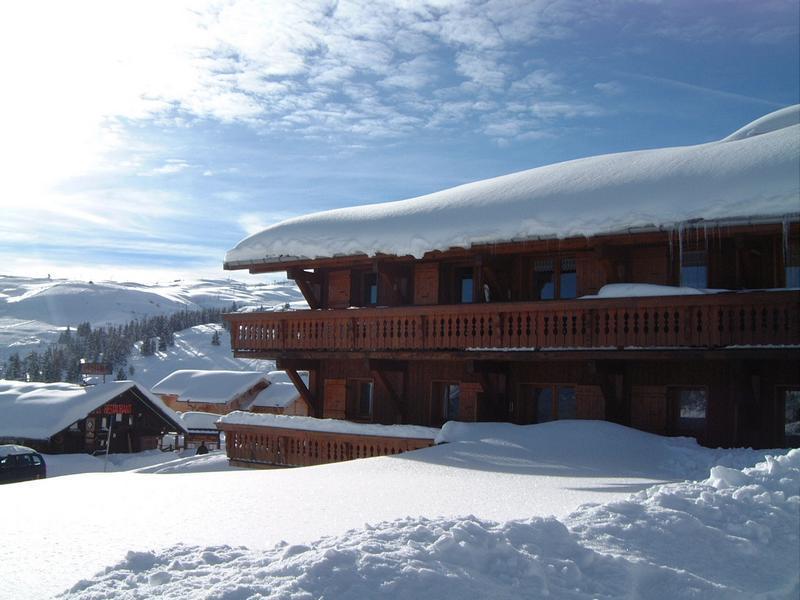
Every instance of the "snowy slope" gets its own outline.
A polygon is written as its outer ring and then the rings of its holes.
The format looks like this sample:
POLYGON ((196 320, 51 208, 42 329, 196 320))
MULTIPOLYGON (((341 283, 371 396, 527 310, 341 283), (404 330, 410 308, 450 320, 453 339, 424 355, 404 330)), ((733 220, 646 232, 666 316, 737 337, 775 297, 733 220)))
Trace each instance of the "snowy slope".
POLYGON ((87 320, 95 326, 109 323, 120 324, 140 317, 167 314, 185 309, 192 310, 203 308, 225 308, 236 302, 241 306, 269 306, 302 300, 302 296, 294 286, 285 283, 247 284, 231 280, 181 280, 163 284, 148 285, 130 282, 89 282, 0 276, 0 319, 32 320, 57 326, 76 325, 87 320))
POLYGON ((421 256, 430 251, 504 241, 550 237, 563 238, 616 232, 632 228, 679 228, 691 220, 722 221, 733 219, 799 219, 800 212, 800 104, 768 115, 721 141, 692 146, 638 151, 584 158, 475 182, 412 199, 332 210, 286 220, 247 238, 226 254, 227 266, 292 259, 380 253, 421 256))
MULTIPOLYGON (((531 426, 492 425, 446 428, 447 444, 401 455, 296 469, 151 475, 140 473, 85 474, 0 487, 0 506, 15 506, 15 519, 0 519, 0 538, 16 541, 0 547, 0 578, 9 597, 43 598, 75 585, 73 593, 98 598, 169 597, 252 597, 270 586, 274 597, 319 597, 324 586, 336 597, 441 597, 436 592, 464 577, 472 587, 455 586, 460 598, 515 597, 489 591, 518 590, 514 585, 554 586, 554 597, 608 597, 615 591, 614 574, 636 580, 637 569, 626 560, 650 560, 640 571, 658 594, 648 595, 645 588, 635 598, 673 598, 679 586, 713 592, 711 560, 733 560, 724 573, 726 586, 743 559, 769 564, 775 587, 796 576, 796 557, 785 551, 797 529, 798 472, 776 464, 770 482, 759 489, 761 476, 736 475, 736 470, 764 459, 764 452, 706 450, 687 438, 664 438, 603 422, 563 421, 531 426), (726 492, 709 484, 681 484, 645 493, 641 491, 660 481, 705 478, 717 462, 728 466, 716 474, 733 486, 726 492), (712 540, 717 554, 684 575, 673 570, 692 543, 707 548, 712 540), (670 546, 655 546, 649 559, 647 542, 675 524, 670 546), (605 569, 591 567, 593 561, 618 568, 601 581, 605 569), (120 519, 120 498, 135 508, 120 519), (626 526, 631 532, 631 551, 624 550, 626 526), (571 587, 583 590, 570 596, 555 592, 571 587), (578 519, 592 511, 598 516, 590 523, 578 519), (620 560, 598 555, 605 547, 620 560), (571 532, 575 528, 593 527, 586 535, 571 532), (604 503, 600 508, 579 507, 587 502, 604 503), (93 575, 110 565, 107 575, 93 575), (561 521, 541 520, 551 514, 561 521), (588 548, 590 542, 607 545, 588 548)), ((765 582, 745 581, 750 589, 765 582)))
POLYGON ((5 276, 0 275, 0 363, 16 352, 22 356, 31 351, 42 351, 46 345, 56 341, 61 330, 70 324, 74 329, 78 323, 89 321, 93 326, 123 323, 140 317, 167 314, 183 309, 220 308, 228 307, 234 302, 246 309, 284 305, 287 301, 299 308, 306 307, 303 297, 294 286, 286 283, 243 283, 232 280, 173 281, 167 284, 146 285, 135 283, 98 282, 92 283, 79 281, 5 276))
POLYGON ((140 343, 136 345, 128 363, 134 367, 133 378, 149 389, 174 371, 183 369, 194 370, 259 371, 265 374, 275 367, 274 361, 234 358, 231 350, 229 333, 219 324, 208 324, 193 327, 175 334, 175 346, 151 356, 142 356, 139 350, 140 343), (210 342, 215 331, 219 333, 221 343, 217 347, 210 342))

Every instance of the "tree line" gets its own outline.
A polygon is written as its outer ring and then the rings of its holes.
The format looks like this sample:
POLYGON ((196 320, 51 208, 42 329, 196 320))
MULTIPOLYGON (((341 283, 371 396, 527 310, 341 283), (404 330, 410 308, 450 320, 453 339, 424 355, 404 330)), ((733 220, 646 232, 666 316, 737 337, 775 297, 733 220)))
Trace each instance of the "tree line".
MULTIPOLYGON (((109 325, 92 328, 89 322, 80 323, 74 331, 70 326, 61 332, 56 342, 50 344, 42 351, 32 351, 22 357, 17 353, 12 354, 2 366, 2 378, 12 380, 50 382, 63 381, 77 383, 81 382, 81 360, 92 363, 101 363, 107 365, 112 373, 116 372, 116 379, 123 379, 134 374, 133 365, 129 365, 129 360, 137 342, 141 342, 139 352, 144 356, 149 356, 175 345, 174 333, 197 325, 211 323, 223 323, 222 314, 236 311, 238 307, 235 302, 229 308, 207 308, 195 310, 186 310, 167 315, 160 315, 136 319, 119 326, 109 325)), ((213 344, 219 345, 218 333, 212 340, 213 344)))

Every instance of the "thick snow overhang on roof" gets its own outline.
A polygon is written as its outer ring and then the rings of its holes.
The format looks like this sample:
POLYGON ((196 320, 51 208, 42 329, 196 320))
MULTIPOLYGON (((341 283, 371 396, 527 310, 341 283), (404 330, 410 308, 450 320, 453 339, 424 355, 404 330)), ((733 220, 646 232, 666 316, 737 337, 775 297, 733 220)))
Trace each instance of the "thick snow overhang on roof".
POLYGON ((92 411, 130 390, 134 393, 169 425, 180 431, 185 431, 178 416, 158 398, 133 381, 121 381, 87 387, 66 383, 31 383, 0 380, 0 437, 45 440, 85 417, 92 411))
POLYGON ((690 223, 694 226, 800 221, 800 104, 760 118, 722 140, 698 145, 610 154, 569 161, 468 184, 412 199, 325 211, 283 221, 245 239, 227 252, 224 267, 234 269, 340 256, 411 255, 419 258, 429 252, 484 244, 554 238, 584 237, 615 233, 674 229, 690 223))
POLYGON ((212 404, 226 404, 241 394, 261 383, 267 385, 266 373, 247 371, 203 370, 177 370, 154 385, 151 391, 156 394, 177 395, 180 401, 187 402, 199 402, 212 404))

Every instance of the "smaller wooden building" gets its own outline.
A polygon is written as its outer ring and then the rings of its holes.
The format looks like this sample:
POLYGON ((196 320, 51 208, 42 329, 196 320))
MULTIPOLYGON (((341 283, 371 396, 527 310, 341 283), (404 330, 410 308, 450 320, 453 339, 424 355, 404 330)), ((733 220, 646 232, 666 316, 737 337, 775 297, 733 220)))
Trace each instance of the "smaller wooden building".
POLYGON ((221 414, 226 414, 252 404, 258 394, 270 384, 264 372, 248 371, 206 370, 177 370, 154 385, 151 391, 162 399, 165 404, 174 410, 184 412, 203 412, 221 414))
POLYGON ((173 445, 177 448, 196 449, 203 443, 210 450, 218 450, 222 448, 221 439, 221 432, 216 426, 216 422, 220 419, 220 415, 216 413, 211 413, 191 411, 189 412, 177 413, 187 433, 182 436, 176 435, 176 443, 173 445), (182 438, 182 443, 178 443, 178 438, 182 438))
POLYGON ((28 446, 45 453, 92 453, 108 449, 112 453, 129 453, 158 448, 161 437, 170 432, 187 433, 176 414, 158 398, 133 381, 121 381, 88 387, 65 383, 32 383, 0 380, 0 443, 13 443, 28 446))
MULTIPOLYGON (((307 400, 299 393, 297 388, 288 375, 283 371, 272 371, 267 374, 269 385, 254 398, 251 403, 242 406, 241 410, 257 413, 299 416, 309 416, 311 412, 311 407, 307 400)), ((307 371, 299 371, 298 376, 306 387, 310 377, 307 371)))

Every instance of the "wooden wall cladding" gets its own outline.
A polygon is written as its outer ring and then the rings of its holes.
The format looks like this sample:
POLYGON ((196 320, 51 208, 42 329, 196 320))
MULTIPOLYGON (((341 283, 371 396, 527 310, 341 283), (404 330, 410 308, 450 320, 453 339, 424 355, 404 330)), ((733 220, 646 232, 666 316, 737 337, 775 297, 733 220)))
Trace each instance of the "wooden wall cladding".
POLYGON ((664 285, 671 285, 672 281, 670 272, 669 255, 668 248, 662 245, 657 246, 648 246, 637 248, 631 252, 630 263, 630 281, 638 283, 642 283, 664 285))
POLYGON ((631 427, 659 434, 667 434, 667 386, 639 386, 633 385, 631 395, 631 427))
POLYGON ((607 274, 601 262, 593 255, 584 254, 576 257, 577 294, 578 296, 594 294, 604 285, 607 283, 607 274))
POLYGON ((439 300, 439 267, 438 263, 416 263, 414 269, 414 304, 419 305, 424 305, 437 304, 439 300))
POLYGON ((346 308, 350 306, 351 278, 350 270, 337 270, 328 272, 328 300, 327 304, 329 308, 346 308))
POLYGON ((580 419, 584 419, 605 420, 605 399, 600 386, 596 385, 577 385, 576 390, 577 416, 580 419))
POLYGON ((459 386, 460 390, 459 407, 459 421, 473 422, 477 420, 478 404, 478 394, 483 392, 483 386, 479 383, 460 382, 459 386))
POLYGON ((346 411, 346 379, 325 379, 324 386, 324 399, 323 418, 327 418, 344 419, 346 411))

